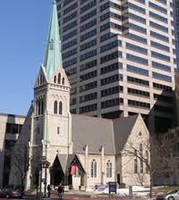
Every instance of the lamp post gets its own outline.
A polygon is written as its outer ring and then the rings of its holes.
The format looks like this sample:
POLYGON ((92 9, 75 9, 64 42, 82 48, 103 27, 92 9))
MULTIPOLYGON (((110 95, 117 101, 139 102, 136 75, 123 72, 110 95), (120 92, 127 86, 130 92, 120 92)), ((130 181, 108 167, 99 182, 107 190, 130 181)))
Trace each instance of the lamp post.
POLYGON ((40 194, 41 195, 42 190, 41 186, 42 176, 42 164, 41 161, 38 165, 38 189, 37 196, 38 198, 40 194))
POLYGON ((46 170, 45 171, 44 182, 44 197, 46 197, 47 183, 47 170, 50 164, 51 163, 47 161, 45 156, 43 156, 42 159, 42 169, 46 170))

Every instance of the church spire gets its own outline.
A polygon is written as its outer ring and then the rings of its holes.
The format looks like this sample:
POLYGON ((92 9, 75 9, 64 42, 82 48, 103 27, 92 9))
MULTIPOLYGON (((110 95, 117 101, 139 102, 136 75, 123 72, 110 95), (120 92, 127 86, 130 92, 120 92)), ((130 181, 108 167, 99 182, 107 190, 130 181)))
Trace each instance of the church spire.
POLYGON ((61 43, 59 35, 59 30, 57 13, 57 9, 56 0, 53 0, 53 6, 52 13, 50 21, 48 36, 47 40, 47 44, 45 53, 45 57, 43 63, 44 66, 46 70, 47 78, 49 79, 54 72, 56 68, 61 67, 62 67, 62 63, 61 48, 61 43))

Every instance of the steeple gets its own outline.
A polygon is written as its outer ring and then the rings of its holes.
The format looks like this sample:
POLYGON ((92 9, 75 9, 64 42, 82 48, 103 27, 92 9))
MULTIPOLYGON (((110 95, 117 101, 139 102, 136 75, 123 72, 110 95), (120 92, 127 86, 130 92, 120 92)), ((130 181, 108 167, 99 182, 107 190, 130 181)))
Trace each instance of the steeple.
POLYGON ((56 68, 61 67, 62 67, 62 61, 61 48, 61 44, 59 34, 59 30, 57 13, 57 9, 56 0, 53 0, 53 7, 50 21, 48 34, 47 43, 43 65, 44 66, 46 70, 47 78, 49 79, 54 72, 56 68))

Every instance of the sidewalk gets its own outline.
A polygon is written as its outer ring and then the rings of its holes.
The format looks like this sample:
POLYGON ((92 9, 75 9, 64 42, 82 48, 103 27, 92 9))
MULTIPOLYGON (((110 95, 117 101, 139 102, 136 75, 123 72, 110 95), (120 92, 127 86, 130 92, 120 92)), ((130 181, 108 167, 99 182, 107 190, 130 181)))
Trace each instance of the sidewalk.
MULTIPOLYGON (((63 198, 64 200, 69 199, 67 200, 76 199, 98 199, 105 198, 105 199, 110 196, 111 197, 117 196, 115 195, 103 194, 93 191, 83 191, 73 190, 69 190, 64 193, 64 197, 63 198)), ((33 200, 54 200, 58 199, 58 195, 57 191, 53 191, 51 194, 51 198, 44 198, 41 196, 42 197, 38 197, 35 191, 28 194, 27 192, 26 195, 25 194, 24 199, 33 200)), ((114 199, 113 197, 112 199, 114 199)))
MULTIPOLYGON (((73 190, 69 190, 64 193, 64 197, 63 199, 78 199, 85 198, 83 199, 88 198, 92 198, 90 197, 94 195, 94 193, 92 192, 86 192, 73 190)), ((50 198, 46 197, 47 198, 43 198, 42 195, 37 195, 36 191, 34 191, 30 193, 26 192, 24 198, 24 199, 33 200, 54 200, 58 199, 58 193, 57 191, 53 191, 50 196, 51 196, 50 198)))
MULTIPOLYGON (((136 200, 146 200, 149 198, 141 197, 137 197, 133 196, 133 198, 129 198, 129 196, 120 196, 117 194, 103 194, 98 192, 92 191, 93 192, 88 191, 84 191, 70 190, 71 191, 66 191, 64 194, 63 200, 84 200, 88 199, 95 200, 129 200, 129 199, 136 200)), ((39 197, 39 199, 35 193, 31 194, 25 196, 24 199, 29 200, 59 200, 57 191, 53 191, 51 195, 51 198, 45 198, 39 197)))

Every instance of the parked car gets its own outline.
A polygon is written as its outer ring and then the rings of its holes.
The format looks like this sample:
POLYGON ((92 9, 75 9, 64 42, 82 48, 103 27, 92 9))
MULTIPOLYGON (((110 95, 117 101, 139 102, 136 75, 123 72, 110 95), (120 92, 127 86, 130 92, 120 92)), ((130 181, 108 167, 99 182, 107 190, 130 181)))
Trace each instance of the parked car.
POLYGON ((173 190, 163 194, 158 195, 156 198, 156 200, 179 200, 179 189, 177 190, 173 190))
POLYGON ((22 199, 24 194, 22 188, 18 187, 8 187, 0 189, 0 197, 5 198, 20 198, 22 199))

